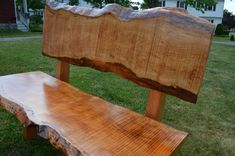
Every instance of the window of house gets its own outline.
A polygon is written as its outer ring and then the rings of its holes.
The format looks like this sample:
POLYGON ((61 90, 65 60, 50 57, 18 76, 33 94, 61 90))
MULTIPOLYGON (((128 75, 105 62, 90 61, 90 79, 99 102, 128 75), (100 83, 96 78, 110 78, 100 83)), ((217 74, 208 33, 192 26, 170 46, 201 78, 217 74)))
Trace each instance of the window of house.
POLYGON ((213 7, 213 11, 216 11, 216 3, 213 7))
POLYGON ((177 1, 177 8, 183 8, 187 10, 187 4, 185 2, 181 1, 177 1))
POLYGON ((216 5, 205 5, 205 11, 216 11, 216 5))
POLYGON ((212 19, 207 20, 212 23, 214 23, 214 20, 212 19))
POLYGON ((207 10, 212 11, 213 9, 213 8, 210 4, 208 7, 207 5, 207 10))
POLYGON ((159 7, 165 7, 165 1, 159 1, 158 4, 159 7))
POLYGON ((165 7, 165 1, 161 1, 161 6, 164 7, 165 7))

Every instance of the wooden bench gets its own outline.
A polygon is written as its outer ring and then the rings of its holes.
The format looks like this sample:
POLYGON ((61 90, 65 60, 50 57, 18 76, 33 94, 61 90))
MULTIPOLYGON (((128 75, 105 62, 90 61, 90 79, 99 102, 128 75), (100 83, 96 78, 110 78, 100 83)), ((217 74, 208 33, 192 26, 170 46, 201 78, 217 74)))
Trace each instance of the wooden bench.
POLYGON ((180 9, 158 8, 141 11, 135 11, 113 4, 107 6, 103 9, 91 9, 67 6, 52 1, 47 3, 45 10, 45 15, 43 35, 43 54, 58 59, 56 75, 57 79, 39 71, 4 76, 0 77, 0 103, 8 111, 15 114, 24 127, 24 134, 26 138, 32 138, 38 135, 48 139, 56 148, 60 149, 67 155, 96 155, 100 156, 117 155, 123 156, 128 155, 142 156, 159 155, 171 155, 175 153, 188 134, 160 123, 164 106, 166 94, 172 95, 187 101, 195 103, 198 95, 204 72, 214 28, 210 23, 203 19, 192 16, 180 9), (97 97, 88 94, 68 84, 69 78, 69 68, 70 64, 82 66, 88 66, 106 72, 113 72, 140 85, 151 89, 148 100, 145 117, 130 110, 110 103, 97 97))

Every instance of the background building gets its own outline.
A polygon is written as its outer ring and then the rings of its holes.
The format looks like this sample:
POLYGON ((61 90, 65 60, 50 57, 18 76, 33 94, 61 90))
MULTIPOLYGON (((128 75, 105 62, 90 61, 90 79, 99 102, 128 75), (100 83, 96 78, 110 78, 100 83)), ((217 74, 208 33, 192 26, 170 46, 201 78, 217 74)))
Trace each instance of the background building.
MULTIPOLYGON (((161 1, 160 4, 163 7, 174 7, 183 8, 187 10, 190 14, 201 17, 206 19, 212 23, 216 26, 218 24, 222 23, 223 14, 224 6, 224 0, 217 0, 217 4, 212 6, 204 6, 206 11, 204 13, 199 10, 197 10, 193 7, 191 6, 187 6, 183 1, 173 0, 163 0, 165 1, 161 1)), ((197 5, 197 3, 194 4, 197 5)))
MULTIPOLYGON (((0 29, 5 28, 17 28, 22 31, 28 31, 29 29, 29 15, 33 15, 38 13, 36 13, 31 9, 27 9, 27 0, 23 0, 23 6, 22 8, 16 7, 16 0, 0 0, 0 29)), ((212 6, 204 6, 206 11, 204 13, 199 10, 197 10, 193 7, 185 4, 185 2, 177 0, 162 0, 159 2, 161 7, 174 7, 183 8, 187 10, 190 14, 206 19, 215 25, 222 23, 223 14, 224 6, 224 0, 217 0, 217 4, 216 4, 212 6)), ((92 7, 92 5, 82 0, 79 1, 79 6, 86 7, 92 7)), ((63 3, 67 3, 70 1, 68 0, 56 0, 63 3)), ((43 15, 43 10, 39 10, 36 12, 38 12, 43 15)), ((195 7, 197 5, 196 1, 195 3, 195 7)))
POLYGON ((23 0, 24 7, 22 8, 17 8, 16 5, 16 0, 0 0, 0 30, 3 29, 14 29, 16 28, 22 31, 28 31, 29 22, 27 4, 27 0, 23 0))
MULTIPOLYGON (((183 8, 187 10, 190 14, 201 17, 202 18, 206 19, 212 23, 216 26, 218 24, 222 23, 223 14, 224 6, 224 0, 217 0, 217 4, 216 4, 212 6, 204 6, 206 11, 203 13, 202 11, 198 10, 197 11, 194 7, 186 5, 184 1, 183 3, 183 0, 179 1, 180 0, 163 0, 161 1, 160 2, 160 6, 165 7, 174 7, 183 8)), ((80 0, 79 6, 87 7, 91 7, 91 5, 87 3, 83 0, 80 0)), ((67 3, 70 1, 68 0, 59 0, 62 2, 67 3)), ((197 5, 196 1, 195 3, 195 7, 197 5)))
POLYGON ((14 27, 12 28, 16 27, 16 18, 15 1, 13 0, 0 0, 0 27, 3 28, 14 27))

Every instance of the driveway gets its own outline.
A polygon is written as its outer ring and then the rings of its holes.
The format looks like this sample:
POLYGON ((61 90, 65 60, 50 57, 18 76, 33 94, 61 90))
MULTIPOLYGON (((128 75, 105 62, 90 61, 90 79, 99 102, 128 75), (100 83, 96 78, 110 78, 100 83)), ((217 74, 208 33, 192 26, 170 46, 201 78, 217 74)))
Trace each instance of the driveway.
POLYGON ((25 40, 30 39, 39 39, 43 37, 40 35, 37 36, 33 36, 21 37, 0 37, 0 41, 13 41, 20 40, 24 40, 27 39, 25 40))
POLYGON ((212 41, 212 43, 216 44, 227 45, 231 46, 235 46, 235 42, 233 41, 229 41, 225 42, 221 41, 212 41))

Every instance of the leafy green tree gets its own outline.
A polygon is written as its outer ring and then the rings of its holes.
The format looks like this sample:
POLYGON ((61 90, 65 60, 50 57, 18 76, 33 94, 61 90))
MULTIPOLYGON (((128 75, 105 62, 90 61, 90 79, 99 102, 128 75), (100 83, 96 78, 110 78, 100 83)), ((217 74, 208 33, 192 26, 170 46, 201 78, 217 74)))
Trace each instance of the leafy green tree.
MULTIPOLYGON (((47 0, 27 0, 28 8, 30 8, 34 10, 39 9, 43 9, 45 5, 46 1, 47 0)), ((17 0, 16 3, 17 6, 21 6, 22 9, 23 7, 23 0, 17 0)))
POLYGON ((207 7, 212 6, 214 6, 217 2, 217 0, 185 0, 185 2, 186 4, 191 6, 192 7, 193 7, 197 10, 199 10, 203 12, 207 10, 207 7))
POLYGON ((27 0, 28 2, 28 8, 30 8, 34 10, 37 9, 43 9, 45 6, 46 1, 44 0, 27 0))
POLYGON ((78 5, 79 4, 79 0, 70 0, 68 4, 71 5, 78 5))
POLYGON ((224 33, 224 29, 223 24, 219 24, 216 26, 215 35, 223 35, 224 33))
POLYGON ((235 15, 233 15, 233 13, 228 11, 228 10, 225 9, 223 14, 223 18, 222 23, 225 27, 229 29, 234 28, 235 28, 235 15))
POLYGON ((141 8, 144 9, 156 7, 159 7, 159 1, 157 0, 144 0, 142 4, 141 3, 141 8))
POLYGON ((105 6, 107 4, 112 3, 116 3, 126 7, 129 7, 134 3, 129 0, 85 0, 86 2, 91 3, 94 7, 101 8, 105 6))

